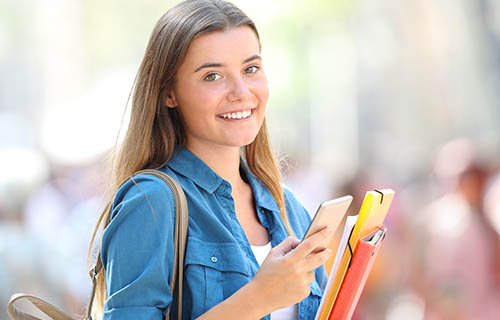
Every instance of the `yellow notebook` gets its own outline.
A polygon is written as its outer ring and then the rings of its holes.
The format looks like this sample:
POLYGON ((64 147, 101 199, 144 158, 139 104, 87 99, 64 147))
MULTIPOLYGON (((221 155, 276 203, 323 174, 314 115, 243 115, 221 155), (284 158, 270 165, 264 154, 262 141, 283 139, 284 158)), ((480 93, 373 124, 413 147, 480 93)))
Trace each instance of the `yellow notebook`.
MULTIPOLYGON (((354 251, 359 239, 373 231, 379 226, 383 224, 383 222, 394 196, 394 191, 390 189, 368 191, 364 199, 356 222, 349 240, 350 248, 354 251)), ((324 320, 328 319, 329 315, 339 291, 343 280, 348 268, 351 258, 351 254, 349 250, 346 250, 340 264, 332 287, 330 291, 323 294, 326 294, 324 307, 317 319, 324 320)))

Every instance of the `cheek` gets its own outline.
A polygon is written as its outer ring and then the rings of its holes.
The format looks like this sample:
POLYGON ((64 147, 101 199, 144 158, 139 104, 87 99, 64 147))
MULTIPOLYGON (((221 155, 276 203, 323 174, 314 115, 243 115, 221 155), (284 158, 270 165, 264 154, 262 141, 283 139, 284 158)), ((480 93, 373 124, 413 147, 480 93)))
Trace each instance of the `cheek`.
POLYGON ((264 76, 263 78, 259 80, 255 87, 256 92, 258 97, 260 101, 263 105, 260 107, 264 107, 266 106, 269 95, 269 90, 267 80, 264 76))
POLYGON ((200 115, 205 115, 211 114, 217 101, 217 95, 212 88, 206 88, 194 86, 190 86, 189 88, 185 87, 178 91, 182 93, 178 97, 179 106, 182 113, 185 118, 196 118, 200 119, 200 115))
POLYGON ((203 102, 202 104, 205 109, 208 110, 216 109, 218 103, 224 98, 225 94, 225 89, 223 85, 215 85, 217 86, 212 86, 200 87, 196 94, 196 98, 203 102))

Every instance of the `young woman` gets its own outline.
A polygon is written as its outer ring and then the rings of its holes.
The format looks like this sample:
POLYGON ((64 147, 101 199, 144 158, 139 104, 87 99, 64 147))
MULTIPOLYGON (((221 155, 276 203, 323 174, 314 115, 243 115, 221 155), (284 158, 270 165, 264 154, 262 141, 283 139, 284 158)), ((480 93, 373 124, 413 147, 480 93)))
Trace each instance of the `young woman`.
MULTIPOLYGON (((184 189, 189 206, 189 223, 184 275, 183 319, 313 319, 327 278, 321 265, 332 255, 329 249, 317 249, 318 244, 333 231, 324 229, 301 243, 295 237, 302 237, 310 221, 309 215, 289 190, 282 188, 280 174, 271 150, 265 121, 268 87, 262 61, 258 31, 252 21, 231 3, 220 0, 194 0, 180 3, 162 16, 153 31, 137 76, 133 93, 131 121, 114 165, 115 179, 112 218, 102 235, 101 258, 106 272, 98 276, 97 305, 104 312, 103 319, 163 319, 174 298, 169 290, 173 267, 174 202, 171 190, 160 179, 142 174, 118 189, 118 185, 138 169, 158 168, 176 179, 184 189)), ((175 318, 175 308, 170 308, 171 319, 175 318)))

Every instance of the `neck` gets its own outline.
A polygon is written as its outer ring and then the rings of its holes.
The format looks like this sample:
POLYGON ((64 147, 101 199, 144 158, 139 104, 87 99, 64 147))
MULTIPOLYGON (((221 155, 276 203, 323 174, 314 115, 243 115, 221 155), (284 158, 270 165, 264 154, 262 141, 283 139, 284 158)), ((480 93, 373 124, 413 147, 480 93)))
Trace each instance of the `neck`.
POLYGON ((199 158, 221 177, 230 183, 233 189, 238 188, 244 182, 239 172, 240 162, 240 147, 227 147, 211 146, 207 147, 203 146, 197 146, 189 143, 186 148, 188 149, 199 158))

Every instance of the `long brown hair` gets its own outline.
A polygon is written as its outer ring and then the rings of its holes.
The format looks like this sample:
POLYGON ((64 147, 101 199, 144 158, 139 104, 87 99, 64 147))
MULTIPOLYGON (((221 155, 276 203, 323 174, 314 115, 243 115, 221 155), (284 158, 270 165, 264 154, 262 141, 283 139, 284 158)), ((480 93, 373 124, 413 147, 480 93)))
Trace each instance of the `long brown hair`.
MULTIPOLYGON (((172 89, 177 71, 185 56, 191 41, 201 35, 215 31, 220 31, 239 26, 248 26, 259 36, 256 26, 243 12, 232 4, 222 0, 187 0, 168 10, 159 20, 153 30, 143 59, 137 74, 132 93, 132 107, 129 125, 123 143, 115 148, 112 164, 112 174, 109 193, 114 194, 119 187, 132 173, 145 168, 160 168, 171 158, 176 145, 185 146, 186 134, 177 108, 168 108, 165 104, 167 93, 172 89)), ((287 217, 280 173, 276 160, 272 153, 265 119, 254 141, 245 147, 243 154, 251 171, 259 178, 270 191, 278 206, 283 221, 289 234, 293 234, 287 217)), ((93 314, 98 318, 102 317, 106 295, 103 269, 97 277, 97 286, 93 314)), ((101 221, 107 221, 112 198, 101 214, 93 234, 89 254, 90 261, 92 245, 100 228, 101 221)))

